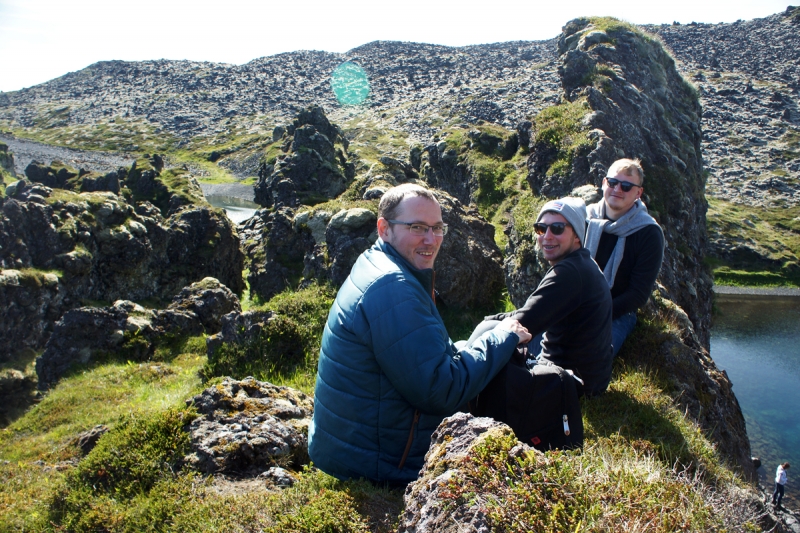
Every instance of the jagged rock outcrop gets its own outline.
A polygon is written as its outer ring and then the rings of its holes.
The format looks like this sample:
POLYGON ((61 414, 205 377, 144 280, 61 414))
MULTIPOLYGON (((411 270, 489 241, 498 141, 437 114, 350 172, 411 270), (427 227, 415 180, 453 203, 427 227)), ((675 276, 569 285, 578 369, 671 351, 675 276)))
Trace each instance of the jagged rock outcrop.
POLYGON ((120 358, 132 361, 146 361, 154 352, 156 347, 187 336, 218 333, 222 326, 222 317, 233 311, 241 311, 239 300, 232 291, 213 278, 206 278, 183 289, 166 309, 152 311, 128 300, 119 300, 109 307, 83 307, 67 311, 56 323, 43 353, 36 361, 36 368, 40 390, 52 387, 63 375, 76 365, 83 365, 107 358, 120 358))
MULTIPOLYGON (((43 347, 53 323, 67 310, 78 306, 82 300, 114 301, 120 299, 138 300, 154 297, 169 301, 182 287, 211 275, 236 292, 241 292, 243 285, 241 276, 243 260, 235 227, 222 212, 205 205, 199 190, 180 169, 158 171, 145 161, 125 172, 123 196, 109 192, 75 193, 21 180, 8 185, 0 216, 0 266, 5 270, 0 282, 0 297, 6 305, 1 308, 0 353, 9 354, 14 349, 26 346, 34 349, 43 347)), ((59 172, 38 167, 31 171, 55 178, 59 172)))
MULTIPOLYGON (((267 300, 287 287, 294 287, 315 279, 330 280, 336 287, 345 280, 359 255, 377 240, 376 221, 377 204, 383 192, 391 186, 414 179, 416 171, 407 163, 386 157, 382 164, 390 173, 371 176, 354 185, 364 200, 350 200, 352 193, 341 190, 335 200, 307 208, 296 208, 278 199, 274 208, 260 210, 241 227, 241 236, 249 270, 248 281, 253 293, 267 300)), ((493 302, 502 287, 501 254, 494 241, 494 228, 483 219, 474 207, 466 207, 445 192, 439 192, 444 221, 452 228, 443 242, 437 265, 437 287, 443 302, 458 307, 487 306, 493 302)), ((319 107, 302 112, 294 124, 307 123, 309 114, 333 136, 339 129, 329 123, 319 107)), ((316 191, 328 191, 326 195, 340 188, 342 175, 335 173, 322 173, 314 187, 316 191), (333 180, 332 186, 325 180, 333 180)), ((300 150, 290 157, 299 167, 306 167, 305 160, 319 161, 316 151, 300 150)), ((295 181, 283 179, 274 191, 281 190, 285 198, 300 198, 294 191, 295 181)), ((268 180, 261 180, 257 186, 267 187, 268 180)), ((288 144, 292 139, 282 136, 288 144)))
POLYGON ((263 162, 258 171, 259 179, 255 186, 255 202, 265 207, 277 206, 296 207, 300 204, 309 204, 315 201, 331 199, 342 193, 355 174, 355 168, 347 153, 348 143, 339 127, 330 123, 322 108, 315 105, 301 111, 290 125, 275 131, 283 134, 276 140, 281 142, 283 154, 277 156, 275 160, 263 162))
POLYGON ((245 222, 240 229, 242 244, 248 270, 247 280, 251 291, 267 300, 299 279, 306 251, 314 247, 314 241, 310 234, 297 231, 293 222, 295 217, 295 210, 286 206, 272 210, 258 210, 254 216, 245 222))
MULTIPOLYGON (((628 25, 609 19, 576 19, 566 25, 559 40, 560 62, 559 70, 564 90, 562 112, 574 125, 556 127, 547 122, 547 116, 538 117, 534 124, 528 178, 533 188, 550 197, 560 197, 586 185, 599 187, 609 165, 619 157, 637 157, 642 160, 645 173, 645 203, 664 229, 666 240, 665 258, 659 279, 675 302, 689 315, 704 346, 708 347, 712 280, 707 270, 698 259, 704 256, 707 244, 700 122, 701 110, 697 92, 677 71, 674 61, 657 41, 628 25)), ((519 305, 536 286, 542 269, 532 269, 523 261, 511 256, 506 263, 511 299, 519 305)), ((511 249, 521 248, 521 237, 511 230, 511 249)))
POLYGON ((459 146, 448 143, 446 139, 434 138, 434 143, 411 153, 411 169, 403 169, 409 177, 416 178, 416 170, 429 187, 443 190, 454 196, 464 205, 476 202, 475 194, 479 187, 478 178, 469 160, 469 152, 473 150, 500 160, 509 160, 519 149, 519 135, 515 132, 504 136, 473 128, 466 133, 467 142, 459 146))
MULTIPOLYGON (((196 408, 200 416, 191 422, 190 428, 192 453, 184 459, 187 463, 202 472, 247 475, 259 475, 270 465, 292 466, 295 470, 308 463, 307 443, 308 429, 313 413, 313 399, 303 393, 287 387, 280 387, 248 377, 240 382, 226 377, 220 384, 211 387, 186 402, 196 408)), ((291 484, 291 480, 285 480, 286 484, 291 484)))
MULTIPOLYGON (((465 413, 457 413, 443 421, 432 436, 431 443, 420 477, 405 490, 405 508, 400 518, 398 533, 453 533, 465 531, 476 532, 489 532, 491 528, 480 501, 472 500, 460 504, 453 508, 450 502, 441 497, 442 492, 448 491, 448 483, 461 466, 466 455, 488 436, 513 435, 513 431, 506 425, 489 418, 477 418, 465 413)), ((526 444, 520 443, 509 455, 509 460, 535 450, 526 444)))

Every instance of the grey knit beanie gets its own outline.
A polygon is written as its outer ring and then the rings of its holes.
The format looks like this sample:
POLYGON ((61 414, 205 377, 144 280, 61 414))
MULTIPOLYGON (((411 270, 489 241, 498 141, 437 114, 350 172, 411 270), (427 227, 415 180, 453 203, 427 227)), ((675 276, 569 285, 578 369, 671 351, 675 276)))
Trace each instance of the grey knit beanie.
POLYGON ((582 246, 584 245, 586 229, 586 223, 587 213, 585 203, 583 199, 574 197, 566 197, 555 200, 552 200, 546 203, 540 211, 536 222, 538 223, 546 212, 551 212, 559 214, 563 216, 574 230, 580 241, 582 246))

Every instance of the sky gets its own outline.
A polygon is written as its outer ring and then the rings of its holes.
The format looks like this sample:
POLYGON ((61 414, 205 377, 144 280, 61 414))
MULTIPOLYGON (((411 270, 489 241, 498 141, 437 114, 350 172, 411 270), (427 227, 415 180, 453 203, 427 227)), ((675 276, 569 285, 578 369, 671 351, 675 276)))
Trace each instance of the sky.
POLYGON ((785 11, 790 2, 773 0, 544 0, 404 0, 400 2, 389 0, 183 0, 0 0, 0 91, 12 91, 36 85, 103 60, 183 59, 239 64, 261 57, 298 50, 320 50, 340 53, 376 40, 408 41, 455 46, 522 40, 542 40, 557 36, 566 22, 580 16, 612 16, 637 24, 686 23, 694 22, 717 23, 758 18, 785 11))

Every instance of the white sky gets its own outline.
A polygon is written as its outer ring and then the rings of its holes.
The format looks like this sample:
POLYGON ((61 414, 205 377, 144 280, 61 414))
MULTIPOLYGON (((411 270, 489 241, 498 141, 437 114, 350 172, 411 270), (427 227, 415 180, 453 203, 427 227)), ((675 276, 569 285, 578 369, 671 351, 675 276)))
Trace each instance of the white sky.
POLYGON ((565 22, 580 16, 612 16, 639 24, 651 23, 730 22, 763 17, 784 11, 790 3, 783 0, 448 0, 408 0, 390 2, 383 0, 195 0, 191 2, 175 0, 0 0, 0 91, 11 91, 35 85, 102 60, 184 59, 241 64, 260 57, 298 50, 346 51, 375 40, 411 41, 456 46, 518 40, 540 40, 557 36, 565 22))

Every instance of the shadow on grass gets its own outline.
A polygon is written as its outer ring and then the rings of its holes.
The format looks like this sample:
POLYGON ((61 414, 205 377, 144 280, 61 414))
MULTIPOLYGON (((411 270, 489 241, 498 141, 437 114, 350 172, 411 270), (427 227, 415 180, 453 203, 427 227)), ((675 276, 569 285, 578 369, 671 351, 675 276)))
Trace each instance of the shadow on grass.
POLYGON ((655 406, 642 403, 628 393, 611 390, 600 396, 583 400, 583 412, 587 423, 586 434, 588 438, 612 437, 618 435, 631 442, 638 448, 648 448, 656 452, 661 460, 670 465, 676 461, 686 466, 701 464, 701 458, 692 453, 690 444, 686 439, 680 428, 655 406))

